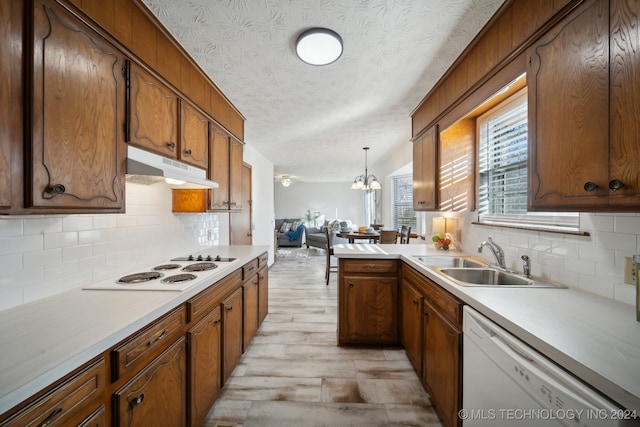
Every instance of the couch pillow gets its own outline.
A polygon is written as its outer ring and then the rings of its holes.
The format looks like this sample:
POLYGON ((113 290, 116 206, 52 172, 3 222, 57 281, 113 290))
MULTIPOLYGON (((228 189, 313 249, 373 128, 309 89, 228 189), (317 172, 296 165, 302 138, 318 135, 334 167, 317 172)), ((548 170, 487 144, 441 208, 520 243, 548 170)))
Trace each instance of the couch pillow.
POLYGON ((285 221, 285 223, 284 221, 280 227, 279 232, 281 233, 285 233, 291 229, 291 226, 292 224, 285 221))
POLYGON ((293 232, 297 230, 298 228, 302 223, 302 221, 295 220, 291 225, 290 230, 291 231, 293 232))

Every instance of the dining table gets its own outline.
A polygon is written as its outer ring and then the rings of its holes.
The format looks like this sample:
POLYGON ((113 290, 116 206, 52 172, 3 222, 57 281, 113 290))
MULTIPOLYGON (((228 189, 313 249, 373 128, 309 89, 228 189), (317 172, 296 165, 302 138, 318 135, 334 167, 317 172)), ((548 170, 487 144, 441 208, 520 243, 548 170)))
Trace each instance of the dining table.
POLYGON ((355 243, 355 240, 368 240, 373 243, 377 242, 379 240, 380 236, 379 232, 367 233, 362 233, 355 231, 351 231, 349 232, 338 232, 336 235, 339 237, 348 239, 349 244, 355 243))

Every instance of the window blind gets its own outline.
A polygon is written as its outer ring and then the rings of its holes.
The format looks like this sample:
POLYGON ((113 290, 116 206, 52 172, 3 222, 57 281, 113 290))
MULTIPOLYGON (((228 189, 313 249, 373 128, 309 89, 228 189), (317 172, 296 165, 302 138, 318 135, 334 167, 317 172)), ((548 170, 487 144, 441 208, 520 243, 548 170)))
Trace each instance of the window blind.
POLYGON ((413 209, 413 178, 411 174, 393 177, 393 205, 392 209, 393 223, 393 228, 399 228, 403 225, 410 226, 414 230, 416 230, 416 215, 413 209))

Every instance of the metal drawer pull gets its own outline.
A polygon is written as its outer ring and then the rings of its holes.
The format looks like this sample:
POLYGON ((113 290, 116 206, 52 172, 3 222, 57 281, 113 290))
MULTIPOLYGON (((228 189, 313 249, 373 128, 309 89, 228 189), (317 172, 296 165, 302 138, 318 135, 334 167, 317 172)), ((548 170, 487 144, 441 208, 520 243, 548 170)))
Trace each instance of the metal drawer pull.
POLYGON ((232 311, 233 307, 234 306, 227 306, 225 307, 227 311, 232 311))
POLYGON ((171 142, 167 143, 167 147, 171 150, 169 151, 173 151, 176 145, 174 142, 171 142))
POLYGON ((61 407, 56 409, 42 422, 41 427, 48 427, 53 421, 55 417, 63 411, 63 407, 62 409, 61 407))
POLYGON ((140 394, 140 395, 132 400, 131 403, 132 406, 140 406, 143 402, 144 398, 144 394, 140 394))
POLYGON ((624 183, 621 181, 617 179, 610 181, 608 187, 609 185, 610 190, 615 191, 617 191, 623 188, 624 187, 624 183))
POLYGON ((147 343, 148 346, 150 346, 159 341, 163 339, 167 334, 167 329, 163 330, 162 334, 147 343))
POLYGON ((597 189, 598 187, 598 185, 593 182, 589 181, 584 184, 584 190, 588 192, 591 192, 597 189))
POLYGON ((186 151, 185 149, 185 153, 186 155, 190 155, 192 154, 192 150, 191 149, 187 149, 186 151))

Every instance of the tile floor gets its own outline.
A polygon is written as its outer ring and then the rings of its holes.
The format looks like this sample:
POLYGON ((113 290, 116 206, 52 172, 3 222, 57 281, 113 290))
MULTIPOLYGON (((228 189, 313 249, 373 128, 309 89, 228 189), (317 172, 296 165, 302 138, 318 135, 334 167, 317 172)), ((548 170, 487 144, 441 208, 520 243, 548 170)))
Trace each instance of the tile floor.
POLYGON ((324 281, 324 251, 312 249, 281 250, 278 259, 269 271, 269 314, 209 413, 203 427, 242 426, 278 427, 289 426, 441 426, 437 416, 425 391, 402 349, 372 348, 343 348, 336 345, 337 298, 336 291, 337 275, 333 273, 328 287, 324 281))

